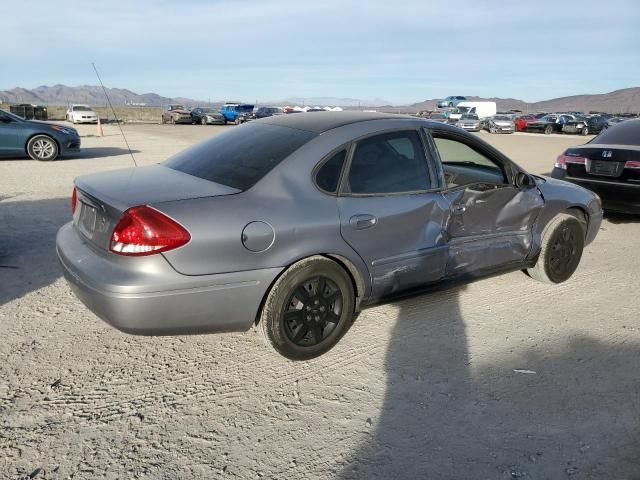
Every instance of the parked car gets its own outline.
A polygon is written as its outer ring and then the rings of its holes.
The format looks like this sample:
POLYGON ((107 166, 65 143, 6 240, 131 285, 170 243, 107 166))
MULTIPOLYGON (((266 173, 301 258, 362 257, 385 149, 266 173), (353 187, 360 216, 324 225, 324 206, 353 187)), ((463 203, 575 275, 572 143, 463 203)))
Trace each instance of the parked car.
POLYGON ((587 119, 588 131, 592 134, 598 134, 609 126, 608 122, 609 118, 605 115, 594 115, 587 119))
POLYGON ((264 106, 260 107, 252 114, 251 119, 258 119, 265 118, 276 115, 280 115, 284 114, 283 108, 272 106, 264 106))
POLYGON ((40 121, 27 120, 0 109, 0 156, 28 156, 35 160, 44 161, 52 161, 70 152, 79 152, 81 143, 80 136, 74 128, 40 121))
POLYGON ((563 123, 561 131, 568 134, 579 134, 585 136, 590 133, 590 129, 588 123, 588 119, 582 116, 575 115, 573 118, 568 120, 563 123))
POLYGON ((522 115, 515 118, 514 123, 516 131, 522 131, 526 130, 527 123, 537 120, 537 118, 539 118, 532 114, 528 114, 526 115, 522 115))
POLYGON ((454 107, 458 105, 459 103, 467 100, 467 98, 463 96, 449 96, 445 98, 437 101, 437 107, 439 108, 454 107))
POLYGON ((576 119, 571 115, 561 114, 563 115, 550 114, 542 117, 534 121, 530 121, 526 123, 525 131, 541 132, 545 134, 558 133, 562 132, 562 127, 566 122, 576 119))
POLYGON ((557 158, 551 177, 573 182, 597 193, 602 199, 604 208, 608 210, 640 214, 640 119, 623 122, 608 128, 586 144, 569 148, 557 158))
POLYGON ((509 116, 495 115, 497 116, 486 119, 484 124, 484 128, 491 133, 515 133, 515 125, 513 120, 509 116))
POLYGON ((238 124, 243 123, 248 115, 251 115, 253 112, 254 106, 249 104, 235 103, 229 102, 224 104, 220 111, 225 118, 225 123, 232 122, 238 124))
POLYGON ((88 105, 72 104, 66 112, 66 120, 74 124, 83 123, 89 123, 96 124, 98 121, 98 117, 95 111, 88 105))
POLYGON ((429 284, 524 268, 533 278, 551 283, 565 282, 577 269, 584 245, 594 240, 603 216, 597 196, 577 185, 531 175, 481 139, 458 128, 415 117, 363 112, 321 112, 310 115, 281 115, 254 121, 210 138, 178 154, 162 164, 86 175, 76 178, 72 201, 73 221, 59 229, 56 250, 65 275, 76 295, 97 315, 124 332, 147 335, 239 331, 256 326, 268 344, 290 359, 307 359, 325 353, 345 334, 359 309, 429 284))
POLYGON ((199 123, 203 125, 214 124, 224 124, 225 122, 224 117, 220 111, 211 108, 205 107, 197 107, 192 109, 190 113, 192 121, 192 123, 199 123))
POLYGON ((192 124, 192 117, 190 112, 183 105, 179 104, 170 104, 167 108, 162 114, 161 120, 163 124, 167 123, 178 124, 192 124))
POLYGON ((468 131, 474 131, 476 132, 481 130, 482 123, 478 116, 474 114, 463 114, 458 122, 457 120, 456 126, 468 131))

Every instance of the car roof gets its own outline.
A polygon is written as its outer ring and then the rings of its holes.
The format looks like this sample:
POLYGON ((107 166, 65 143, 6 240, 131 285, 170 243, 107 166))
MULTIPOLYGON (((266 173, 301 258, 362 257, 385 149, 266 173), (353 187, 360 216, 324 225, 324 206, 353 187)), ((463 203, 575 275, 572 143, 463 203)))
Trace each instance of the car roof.
POLYGON ((416 119, 414 117, 403 115, 374 112, 344 111, 340 112, 321 112, 305 113, 297 115, 283 115, 271 117, 259 120, 260 122, 308 131, 319 134, 335 128, 351 124, 373 120, 404 119, 416 119))

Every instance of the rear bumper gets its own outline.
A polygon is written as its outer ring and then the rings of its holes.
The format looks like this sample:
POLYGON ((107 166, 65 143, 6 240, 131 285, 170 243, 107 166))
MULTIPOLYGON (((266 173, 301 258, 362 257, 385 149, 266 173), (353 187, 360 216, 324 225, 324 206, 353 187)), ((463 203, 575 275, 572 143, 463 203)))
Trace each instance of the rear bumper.
POLYGON ((568 176, 566 171, 558 168, 554 168, 551 175, 552 177, 564 180, 581 186, 597 194, 602 199, 603 210, 632 214, 640 214, 640 185, 617 182, 600 178, 580 178, 568 176))
POLYGON ((143 335, 164 335, 243 331, 249 329, 254 322, 263 298, 272 282, 283 269, 278 268, 210 275, 187 276, 177 273, 161 255, 145 257, 122 257, 106 252, 97 251, 83 240, 70 222, 62 227, 57 234, 56 245, 57 254, 65 277, 76 296, 95 314, 114 327, 127 333, 143 335))

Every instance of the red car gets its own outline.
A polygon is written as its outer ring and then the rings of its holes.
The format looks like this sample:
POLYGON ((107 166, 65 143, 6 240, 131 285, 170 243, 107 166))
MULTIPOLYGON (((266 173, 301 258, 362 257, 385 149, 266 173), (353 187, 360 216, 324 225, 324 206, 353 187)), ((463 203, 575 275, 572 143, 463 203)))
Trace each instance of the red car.
POLYGON ((536 116, 532 114, 528 114, 516 118, 514 121, 516 131, 523 131, 527 128, 526 127, 529 122, 537 120, 536 116))

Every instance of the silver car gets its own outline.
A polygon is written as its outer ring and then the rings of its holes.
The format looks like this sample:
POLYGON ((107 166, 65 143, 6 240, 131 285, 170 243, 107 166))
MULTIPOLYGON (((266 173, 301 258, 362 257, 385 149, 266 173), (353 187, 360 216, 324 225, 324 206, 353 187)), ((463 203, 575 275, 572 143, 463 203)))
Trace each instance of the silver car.
POLYGON ((457 126, 467 131, 474 131, 476 132, 481 130, 482 123, 478 116, 474 114, 463 114, 459 120, 457 121, 456 126, 457 126))
POLYGON ((491 133, 515 133, 515 124, 512 118, 508 116, 497 115, 485 121, 485 128, 491 133))
POLYGON ((525 268, 531 277, 551 283, 565 282, 578 267, 584 245, 594 240, 603 216, 599 197, 583 188, 561 181, 531 175, 482 140, 455 127, 413 117, 361 112, 321 112, 310 115, 282 115, 254 121, 210 138, 158 165, 92 174, 76 178, 72 201, 73 221, 59 229, 56 250, 65 275, 76 295, 101 318, 124 332, 149 335, 241 331, 256 325, 268 344, 290 359, 308 359, 326 352, 343 336, 361 308, 446 279, 461 279, 525 268))

